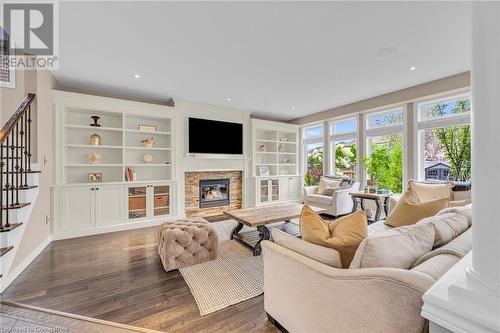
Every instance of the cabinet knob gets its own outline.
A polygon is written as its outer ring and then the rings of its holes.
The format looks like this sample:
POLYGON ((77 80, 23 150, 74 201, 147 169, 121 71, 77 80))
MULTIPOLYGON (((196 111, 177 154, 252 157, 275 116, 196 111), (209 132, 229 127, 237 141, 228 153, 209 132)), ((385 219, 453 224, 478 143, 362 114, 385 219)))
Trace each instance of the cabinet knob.
POLYGON ((92 192, 94 189, 95 188, 91 188, 92 192))
POLYGON ((97 190, 99 190, 99 188, 94 188, 97 190))

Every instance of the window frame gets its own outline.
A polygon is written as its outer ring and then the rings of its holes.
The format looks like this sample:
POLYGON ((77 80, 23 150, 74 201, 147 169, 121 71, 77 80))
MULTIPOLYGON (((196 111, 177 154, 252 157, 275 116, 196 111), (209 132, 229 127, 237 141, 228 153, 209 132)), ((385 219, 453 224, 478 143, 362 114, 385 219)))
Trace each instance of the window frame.
MULTIPOLYGON (((5 88, 9 88, 14 89, 16 86, 16 72, 14 68, 9 67, 8 69, 9 75, 9 80, 8 82, 0 80, 0 87, 5 88)), ((8 59, 10 56, 10 41, 8 36, 5 38, 0 38, 7 41, 8 49, 9 50, 6 56, 8 59)))
POLYGON ((307 166, 308 157, 307 148, 309 144, 318 144, 318 143, 323 145, 323 173, 325 173, 325 144, 325 123, 321 122, 306 126, 301 129, 302 133, 301 137, 302 137, 301 143, 302 145, 302 164, 304 177, 306 175, 308 168, 307 170, 308 164, 307 166), (310 137, 306 137, 307 130, 315 128, 320 128, 318 127, 323 127, 323 135, 312 136, 310 137))
POLYGON ((328 141, 329 158, 328 162, 329 170, 332 175, 335 175, 335 155, 336 141, 343 140, 354 140, 356 144, 356 164, 354 170, 354 179, 357 180, 359 179, 359 165, 360 159, 358 138, 360 125, 360 120, 358 115, 350 115, 331 119, 328 123, 329 132, 328 141), (343 132, 336 134, 334 124, 338 122, 348 121, 349 120, 355 120, 356 124, 356 130, 349 132, 343 132))
POLYGON ((426 99, 422 99, 414 102, 414 107, 413 111, 414 119, 414 140, 416 147, 414 154, 414 163, 416 170, 416 175, 418 180, 425 180, 425 163, 424 159, 425 153, 425 138, 424 131, 433 129, 471 125, 471 118, 473 110, 472 103, 470 112, 453 115, 449 115, 438 118, 425 119, 421 119, 421 111, 420 106, 423 104, 439 104, 439 102, 444 102, 467 98, 472 101, 472 98, 470 90, 465 90, 467 91, 456 92, 443 95, 436 97, 426 99))
MULTIPOLYGON (((403 142, 403 149, 402 192, 406 190, 407 185, 408 171, 406 166, 408 161, 408 114, 407 103, 402 104, 389 106, 383 109, 379 109, 375 111, 367 111, 363 113, 364 119, 364 129, 362 137, 365 146, 363 150, 363 157, 371 154, 371 140, 373 137, 389 135, 401 135, 403 142), (391 111, 402 110, 402 120, 401 124, 388 125, 374 128, 370 128, 370 116, 380 114, 391 112, 391 111)), ((364 184, 366 184, 368 177, 366 168, 363 164, 362 168, 364 184)))

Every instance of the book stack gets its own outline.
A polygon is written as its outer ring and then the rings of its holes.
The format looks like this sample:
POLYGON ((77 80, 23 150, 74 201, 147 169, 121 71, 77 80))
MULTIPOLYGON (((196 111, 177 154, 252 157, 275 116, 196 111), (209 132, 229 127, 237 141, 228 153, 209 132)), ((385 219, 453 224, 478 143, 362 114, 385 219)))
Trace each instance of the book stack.
POLYGON ((136 171, 132 169, 127 167, 125 170, 125 180, 128 182, 136 181, 137 180, 136 171))

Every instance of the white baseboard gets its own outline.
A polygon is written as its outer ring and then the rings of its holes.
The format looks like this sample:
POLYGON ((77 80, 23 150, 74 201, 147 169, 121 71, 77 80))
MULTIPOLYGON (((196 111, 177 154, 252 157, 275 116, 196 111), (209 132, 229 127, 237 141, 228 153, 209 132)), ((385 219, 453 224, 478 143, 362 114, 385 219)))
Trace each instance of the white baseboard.
POLYGON ((81 237, 94 235, 113 232, 123 231, 143 228, 147 227, 156 226, 168 221, 177 220, 181 218, 180 216, 170 216, 168 217, 163 217, 159 219, 144 221, 130 222, 123 224, 108 226, 98 227, 90 229, 70 231, 55 233, 52 234, 52 241, 81 237))
POLYGON ((0 294, 21 274, 52 241, 52 236, 50 235, 36 248, 19 264, 6 275, 8 276, 2 276, 0 284, 0 294))

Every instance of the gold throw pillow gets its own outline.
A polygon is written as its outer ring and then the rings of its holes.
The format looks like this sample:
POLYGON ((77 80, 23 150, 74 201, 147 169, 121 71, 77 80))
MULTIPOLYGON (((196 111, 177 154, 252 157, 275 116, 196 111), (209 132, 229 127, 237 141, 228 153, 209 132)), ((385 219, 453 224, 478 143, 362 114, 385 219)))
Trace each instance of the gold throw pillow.
POLYGON ((432 200, 422 201, 414 200, 415 196, 414 191, 410 188, 405 192, 384 222, 385 224, 393 227, 397 227, 414 224, 425 218, 436 215, 442 209, 449 207, 450 198, 441 198, 432 200))
POLYGON ((305 241, 337 250, 340 254, 342 266, 344 268, 348 268, 360 243, 367 237, 368 232, 366 215, 364 211, 359 211, 329 223, 324 222, 320 216, 309 207, 306 204, 302 210, 299 224, 302 237, 305 241))

